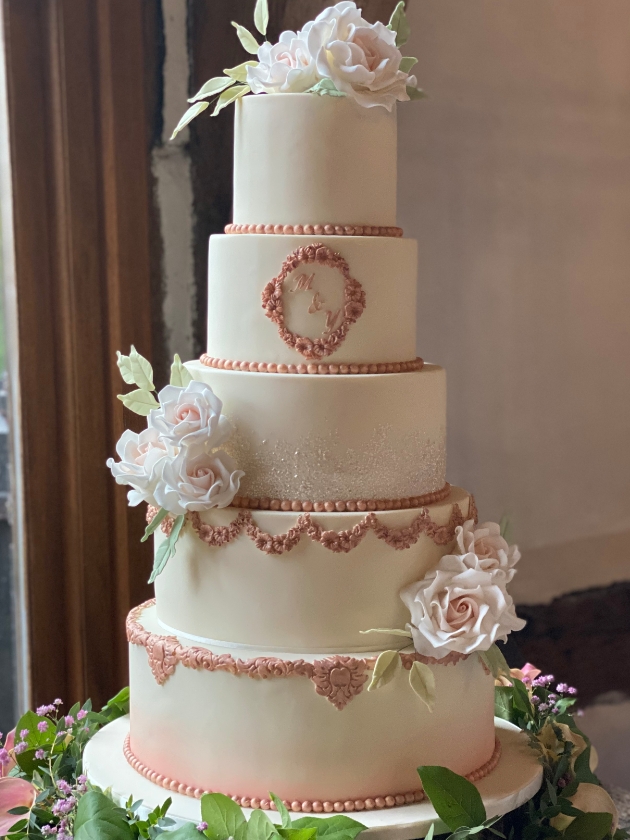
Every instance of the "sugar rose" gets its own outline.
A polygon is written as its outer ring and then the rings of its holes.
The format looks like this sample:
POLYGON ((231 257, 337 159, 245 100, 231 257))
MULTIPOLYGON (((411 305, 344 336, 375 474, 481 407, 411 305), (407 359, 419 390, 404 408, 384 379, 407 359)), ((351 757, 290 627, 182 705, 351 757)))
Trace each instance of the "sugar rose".
POLYGON ((515 573, 514 567, 521 557, 517 545, 509 545, 501 535, 498 523, 488 522, 478 525, 471 519, 456 528, 456 544, 458 551, 461 555, 471 552, 475 554, 479 560, 481 567, 487 570, 500 569, 506 573, 507 581, 511 581, 515 573))
POLYGON ((523 629, 525 622, 516 616, 513 602, 506 589, 507 576, 500 568, 487 569, 473 552, 462 555, 447 555, 442 557, 438 566, 423 579, 404 588, 400 594, 410 613, 410 622, 407 627, 413 638, 415 648, 418 653, 440 659, 454 651, 464 654, 487 650, 498 640, 504 641, 511 631, 523 629))
POLYGON ((170 442, 174 446, 202 445, 208 448, 218 447, 229 438, 232 428, 226 417, 221 414, 222 402, 214 393, 210 387, 201 382, 193 380, 185 388, 169 385, 162 389, 158 395, 160 406, 150 412, 148 425, 159 433, 162 440, 170 442))
POLYGON ((316 84, 319 79, 314 58, 309 51, 304 34, 285 30, 280 36, 279 42, 275 45, 265 42, 259 48, 258 53, 259 65, 247 67, 247 82, 253 93, 264 93, 305 92, 316 84))
POLYGON ((163 472, 163 480, 156 490, 155 496, 157 504, 174 515, 181 515, 189 511, 200 511, 215 507, 222 508, 229 505, 238 491, 243 472, 237 469, 232 459, 223 451, 211 453, 186 447, 181 449, 177 456, 166 463, 163 472))
POLYGON ((107 464, 118 484, 131 486, 128 495, 129 504, 134 507, 143 501, 155 505, 155 491, 161 479, 166 456, 173 454, 172 447, 165 441, 161 439, 156 429, 148 428, 139 434, 127 429, 117 443, 116 448, 120 461, 116 462, 113 458, 108 459, 107 464))

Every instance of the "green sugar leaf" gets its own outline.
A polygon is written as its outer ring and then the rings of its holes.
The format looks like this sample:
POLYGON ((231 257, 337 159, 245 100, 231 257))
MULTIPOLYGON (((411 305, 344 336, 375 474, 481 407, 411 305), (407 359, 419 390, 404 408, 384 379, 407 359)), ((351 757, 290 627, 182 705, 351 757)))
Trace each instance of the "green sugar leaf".
POLYGON ((235 81, 245 83, 247 79, 247 67, 253 67, 258 66, 258 61, 247 61, 233 68, 225 69, 224 73, 235 81))
POLYGON ((403 57, 400 63, 399 68, 402 72, 409 73, 412 68, 418 61, 418 59, 414 57, 403 57))
POLYGON ((329 95, 335 97, 342 97, 346 94, 337 89, 334 83, 331 79, 323 79, 310 88, 308 92, 320 95, 329 95))
POLYGON ((407 85, 406 88, 407 95, 409 96, 410 100, 419 100, 427 98, 427 94, 422 90, 409 85, 407 85))
POLYGON ((279 837, 277 828, 272 822, 264 811, 258 809, 253 811, 247 824, 246 840, 272 840, 279 837))
MULTIPOLYGON (((175 552, 176 543, 179 536, 185 520, 185 515, 180 515, 175 518, 170 535, 167 536, 160 545, 155 554, 153 569, 148 583, 152 584, 166 566, 168 562, 175 552)), ((215 796, 220 794, 211 794, 215 796)))
POLYGON ((233 21, 232 24, 235 28, 237 32, 237 35, 244 49, 251 54, 257 55, 259 44, 249 30, 237 23, 233 21))
POLYGON ((283 802, 278 796, 271 792, 269 793, 270 797, 274 803, 281 818, 281 822, 282 828, 288 828, 292 827, 292 820, 289 812, 283 802))
POLYGON ((138 389, 126 394, 118 395, 118 399, 122 401, 125 407, 137 414, 144 416, 148 416, 151 410, 160 406, 152 392, 146 390, 138 389))
POLYGON ((222 93, 217 102, 214 110, 211 116, 216 116, 223 108, 250 92, 250 87, 246 85, 236 85, 222 93))
POLYGON ((229 73, 227 77, 223 76, 219 77, 214 77, 207 81, 193 97, 188 100, 189 103, 194 103, 220 93, 233 84, 234 84, 234 77, 231 77, 229 73))
POLYGON ((443 767, 435 766, 421 766, 418 770, 424 790, 442 821, 453 831, 465 827, 472 828, 482 825, 486 819, 486 814, 482 799, 476 787, 466 779, 443 767))
POLYGON ((84 794, 79 800, 74 827, 74 840, 132 840, 134 833, 126 818, 125 811, 116 805, 104 794, 93 789, 84 794))
POLYGON ((141 542, 145 542, 154 532, 159 526, 166 516, 168 515, 168 511, 162 508, 158 512, 153 518, 150 523, 146 527, 145 532, 142 538, 141 537, 141 542))
POLYGON ((238 834, 242 834, 246 821, 241 807, 229 797, 219 793, 204 794, 201 799, 201 810, 202 820, 208 824, 205 835, 213 840, 228 840, 228 838, 236 838, 238 834))
POLYGON ((424 840, 433 840, 433 839, 435 832, 435 825, 436 824, 432 823, 426 835, 425 836, 424 840))
POLYGON ((422 662, 414 661, 411 668, 409 678, 410 686, 415 693, 425 704, 431 713, 435 703, 435 677, 430 667, 422 662))
POLYGON ((170 384, 174 386, 185 388, 192 380, 192 376, 181 360, 178 354, 175 354, 171 369, 170 384))
POLYGON ((583 813, 567 826, 563 835, 566 840, 603 840, 610 834, 612 825, 612 817, 611 813, 595 812, 583 813))
POLYGON ((479 655, 482 660, 495 679, 504 676, 511 680, 510 669, 501 651, 495 643, 486 651, 480 651, 479 655))
POLYGON ((123 379, 126 384, 136 384, 131 370, 131 362, 129 356, 122 355, 120 351, 117 351, 117 365, 123 379))
POLYGON ((153 370, 149 361, 138 353, 134 346, 132 345, 129 357, 131 370, 135 384, 141 389, 151 391, 156 390, 153 381, 153 370))
POLYGON ((395 650, 389 650, 383 652, 379 655, 375 664, 370 684, 367 691, 371 691, 386 685, 392 681, 401 667, 401 662, 400 653, 395 650))
POLYGON ((181 130, 189 124, 192 120, 209 107, 209 103, 204 101, 194 103, 186 112, 185 112, 173 132, 170 139, 173 140, 181 130))
POLYGON ((269 19, 268 0, 257 0, 254 12, 254 21, 256 29, 264 36, 266 35, 269 19))
POLYGON ((396 33, 396 46, 403 46, 407 41, 411 33, 411 30, 405 14, 405 4, 404 0, 399 1, 394 10, 387 27, 396 33))

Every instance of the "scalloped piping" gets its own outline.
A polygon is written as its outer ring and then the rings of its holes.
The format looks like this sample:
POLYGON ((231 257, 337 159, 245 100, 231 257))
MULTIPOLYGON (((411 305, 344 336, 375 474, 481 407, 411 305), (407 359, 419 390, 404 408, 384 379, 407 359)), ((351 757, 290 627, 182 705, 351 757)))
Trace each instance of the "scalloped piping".
MULTIPOLYGON (((335 802, 315 800, 295 801, 283 800, 285 807, 294 812, 317 813, 348 812, 389 808, 422 801, 425 795, 422 789, 411 792, 378 796, 353 800, 340 800, 335 802)), ((133 769, 150 781, 173 792, 199 799, 206 793, 212 792, 186 785, 148 768, 132 752, 130 744, 130 734, 126 735, 123 751, 125 758, 133 769)), ((467 780, 474 782, 481 780, 495 769, 500 760, 502 749, 500 740, 495 735, 495 744, 492 756, 486 763, 476 770, 466 775, 467 780)), ((228 794, 241 807, 266 810, 277 810, 273 802, 269 799, 228 794)))
POLYGON ((418 357, 414 360, 404 362, 388 363, 335 364, 327 363, 307 363, 293 364, 254 362, 235 360, 228 360, 203 354, 199 360, 205 365, 217 369, 247 372, 266 373, 325 375, 351 375, 382 374, 416 372, 423 368, 424 362, 422 358, 418 357))
POLYGON ((442 489, 419 496, 394 499, 365 500, 365 499, 326 501, 282 500, 278 499, 235 496, 231 503, 231 507, 290 512, 347 512, 386 511, 417 508, 443 501, 451 492, 451 485, 447 482, 442 489))
POLYGON ((366 236, 401 238, 403 234, 403 229, 399 227, 387 226, 317 224, 313 225, 267 224, 232 224, 225 225, 224 232, 228 234, 263 234, 290 235, 366 236))
MULTIPOLYGON (((146 648, 150 668, 158 685, 164 685, 179 664, 194 670, 225 671, 236 676, 247 676, 254 679, 305 677, 312 681, 318 694, 325 697, 340 711, 356 696, 361 693, 368 678, 368 672, 376 664, 377 657, 358 658, 353 656, 333 655, 309 662, 302 659, 291 660, 274 657, 234 658, 231 653, 217 654, 205 647, 182 645, 177 637, 153 633, 145 629, 139 621, 142 612, 156 603, 154 598, 129 611, 126 624, 128 643, 146 648), (346 681, 331 680, 331 672, 340 670, 345 671, 346 681)), ((451 651, 446 657, 439 659, 415 653, 400 653, 403 668, 409 671, 416 660, 429 665, 453 665, 468 658, 467 654, 451 651)))
MULTIPOLYGON (((312 520, 310 513, 302 513, 297 519, 295 525, 283 534, 273 535, 263 531, 256 524, 250 510, 241 510, 228 526, 215 526, 202 522, 199 512, 191 512, 185 515, 199 537, 211 547, 223 547, 238 538, 243 531, 255 544, 258 549, 266 554, 281 555, 292 550, 299 542, 303 534, 335 553, 348 553, 359 545, 369 530, 395 550, 404 550, 415 544, 423 534, 440 546, 446 545, 454 539, 456 526, 463 525, 467 518, 477 520, 477 511, 474 497, 469 495, 468 517, 464 518, 458 504, 454 503, 449 521, 446 525, 438 525, 433 521, 427 508, 423 507, 407 527, 391 528, 381 523, 372 511, 350 529, 340 531, 326 530, 312 520)), ((167 515, 160 526, 164 533, 169 533, 174 520, 167 515)), ((157 512, 156 508, 149 506, 147 510, 147 522, 151 521, 157 512)))

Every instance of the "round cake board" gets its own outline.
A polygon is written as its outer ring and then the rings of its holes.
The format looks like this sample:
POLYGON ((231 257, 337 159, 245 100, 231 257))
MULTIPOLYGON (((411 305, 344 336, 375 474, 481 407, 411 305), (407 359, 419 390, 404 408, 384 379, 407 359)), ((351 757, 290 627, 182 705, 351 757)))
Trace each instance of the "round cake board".
MULTIPOLYGON (((143 799, 141 812, 145 815, 170 796, 173 802, 168 814, 179 825, 188 822, 198 823, 201 819, 200 801, 184 795, 168 791, 138 774, 128 763, 123 754, 123 744, 129 730, 129 718, 125 716, 104 727, 89 741, 84 754, 84 771, 91 782, 104 790, 109 789, 116 802, 123 804, 131 795, 134 801, 143 799)), ((538 791, 542 778, 542 768, 525 735, 517 727, 503 720, 495 719, 496 732, 502 746, 502 754, 498 766, 488 776, 476 783, 485 805, 488 816, 502 815, 522 805, 538 791)), ((447 831, 429 801, 421 803, 379 810, 355 812, 351 816, 366 825, 368 830, 360 836, 369 835, 370 840, 412 840, 424 837, 432 823, 436 823, 436 833, 447 831)), ((277 812, 269 811, 269 816, 274 821, 278 820, 277 812)), ((247 817, 251 809, 243 809, 247 817)))

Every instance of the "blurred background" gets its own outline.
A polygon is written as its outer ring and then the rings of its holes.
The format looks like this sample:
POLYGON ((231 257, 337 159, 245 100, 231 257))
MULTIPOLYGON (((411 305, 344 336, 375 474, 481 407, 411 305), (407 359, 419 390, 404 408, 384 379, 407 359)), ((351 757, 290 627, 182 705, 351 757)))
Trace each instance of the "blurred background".
MULTIPOLYGON (((584 728, 598 744, 603 781, 630 789, 630 109, 630 59, 627 0, 407 0, 412 36, 405 52, 418 57, 417 76, 429 99, 399 108, 399 225, 419 242, 418 354, 447 368, 449 379, 449 480, 474 490, 482 519, 507 520, 524 556, 512 590, 527 625, 515 654, 579 688, 584 728)), ((167 140, 193 92, 208 78, 244 60, 230 20, 250 21, 255 0, 2 0, 2 54, 0 62, 0 195, 4 305, 0 350, 0 731, 7 731, 23 708, 61 696, 69 702, 89 696, 101 704, 127 681, 124 621, 128 609, 148 596, 149 547, 138 542, 143 513, 129 510, 104 466, 123 427, 114 352, 133 343, 154 362, 158 384, 174 351, 189 359, 204 352, 208 237, 230 221, 232 110, 213 120, 203 115, 171 143, 167 140)), ((313 18, 327 3, 314 0, 271 0, 270 39, 313 18)), ((365 17, 387 21, 395 1, 365 0, 365 17)))

